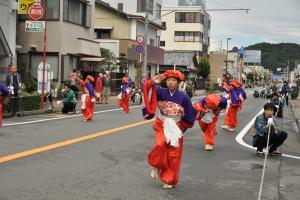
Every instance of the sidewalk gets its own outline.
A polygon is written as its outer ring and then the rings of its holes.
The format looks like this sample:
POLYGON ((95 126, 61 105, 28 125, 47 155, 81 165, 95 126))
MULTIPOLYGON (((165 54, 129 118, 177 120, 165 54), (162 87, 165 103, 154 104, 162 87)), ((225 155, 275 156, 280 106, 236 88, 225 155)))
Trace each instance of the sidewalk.
MULTIPOLYGON (((300 168, 294 166, 299 166, 300 159, 281 157, 281 163, 279 169, 279 178, 278 183, 279 195, 279 199, 291 200, 295 200, 299 199, 300 193, 300 184, 299 186, 300 178, 300 168)), ((284 106, 284 117, 282 123, 282 129, 288 133, 288 137, 282 146, 283 153, 294 156, 300 156, 300 137, 299 130, 297 126, 293 112, 297 112, 299 118, 300 100, 298 99, 297 101, 293 100, 293 103, 297 103, 297 111, 293 109, 289 106, 284 106)))
POLYGON ((300 135, 299 131, 300 133, 300 123, 299 125, 300 121, 300 94, 297 99, 291 100, 290 101, 293 113, 294 113, 295 118, 298 128, 298 132, 300 135))

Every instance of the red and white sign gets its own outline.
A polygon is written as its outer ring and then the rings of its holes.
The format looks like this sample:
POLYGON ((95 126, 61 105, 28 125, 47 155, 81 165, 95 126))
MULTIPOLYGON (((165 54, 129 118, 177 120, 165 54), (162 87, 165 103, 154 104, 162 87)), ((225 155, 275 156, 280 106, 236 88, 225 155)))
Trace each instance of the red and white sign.
POLYGON ((36 5, 31 6, 28 10, 28 15, 29 15, 31 19, 36 20, 38 20, 42 18, 44 13, 44 10, 42 6, 40 5, 34 4, 36 5))
POLYGON ((144 36, 142 35, 137 35, 136 38, 136 42, 139 44, 143 44, 144 42, 144 36))

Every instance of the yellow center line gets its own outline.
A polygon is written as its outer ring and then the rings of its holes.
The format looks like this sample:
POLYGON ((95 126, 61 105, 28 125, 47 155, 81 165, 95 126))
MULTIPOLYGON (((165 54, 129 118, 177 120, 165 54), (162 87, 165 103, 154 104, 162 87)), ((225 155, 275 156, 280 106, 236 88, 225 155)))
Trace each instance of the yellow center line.
POLYGON ((92 134, 72 139, 53 144, 33 149, 18 153, 1 157, 0 158, 0 163, 4 163, 9 161, 28 156, 32 155, 51 150, 69 145, 88 140, 101 136, 109 134, 127 129, 146 124, 155 121, 153 120, 146 120, 148 121, 143 121, 126 125, 119 127, 107 130, 92 134))

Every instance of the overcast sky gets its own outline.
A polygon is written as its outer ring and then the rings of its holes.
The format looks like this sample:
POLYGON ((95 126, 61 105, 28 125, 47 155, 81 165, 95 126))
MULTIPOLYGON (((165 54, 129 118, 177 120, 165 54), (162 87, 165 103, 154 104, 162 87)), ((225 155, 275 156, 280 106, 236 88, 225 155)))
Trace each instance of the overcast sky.
MULTIPOLYGON (((219 50, 221 45, 218 41, 223 40, 223 49, 226 49, 226 38, 229 37, 233 39, 229 41, 229 50, 234 46, 246 46, 260 42, 281 43, 281 42, 296 43, 300 44, 300 0, 207 0, 206 9, 225 8, 246 8, 251 9, 247 15, 244 11, 236 11, 210 12, 208 11, 212 18, 211 35, 211 50, 219 50)), ((177 6, 177 0, 163 0, 163 6, 177 6)))

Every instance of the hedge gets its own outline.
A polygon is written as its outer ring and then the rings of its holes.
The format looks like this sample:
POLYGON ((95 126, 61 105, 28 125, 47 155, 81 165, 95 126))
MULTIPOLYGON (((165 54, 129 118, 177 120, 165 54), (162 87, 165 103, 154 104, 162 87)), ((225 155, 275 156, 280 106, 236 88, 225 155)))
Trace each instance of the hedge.
MULTIPOLYGON (((41 95, 37 94, 22 93, 19 100, 19 112, 26 111, 40 110, 41 108, 41 95)), ((3 111, 4 113, 8 113, 10 106, 13 101, 13 97, 10 97, 9 102, 8 104, 4 104, 3 107, 3 111)))

